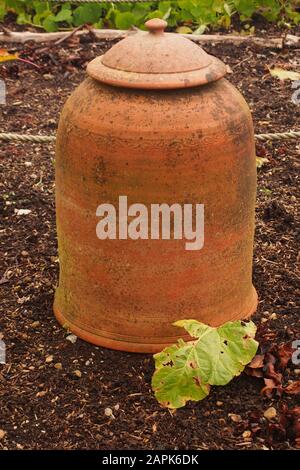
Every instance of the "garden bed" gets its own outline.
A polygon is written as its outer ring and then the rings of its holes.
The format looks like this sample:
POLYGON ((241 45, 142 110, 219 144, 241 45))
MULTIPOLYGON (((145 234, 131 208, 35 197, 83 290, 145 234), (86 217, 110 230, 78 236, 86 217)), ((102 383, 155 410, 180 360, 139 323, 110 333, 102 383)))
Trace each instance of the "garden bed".
MULTIPOLYGON (((0 365, 0 428, 3 432, 0 438, 0 449, 284 449, 295 448, 294 436, 287 427, 284 434, 279 429, 280 415, 285 406, 291 409, 299 404, 299 395, 262 396, 263 380, 243 374, 225 387, 215 387, 209 397, 202 402, 189 404, 173 413, 159 406, 152 393, 150 384, 153 371, 152 356, 123 353, 93 346, 78 339, 74 344, 67 339, 68 333, 57 324, 52 312, 53 294, 58 281, 58 266, 54 198, 54 145, 1 143, 2 165, 3 220, 1 249, 4 262, 1 283, 3 309, 0 320, 0 330, 7 347, 7 365, 0 365), (264 417, 264 412, 271 406, 278 412, 271 422, 264 417), (32 211, 20 216, 20 208, 32 211), (112 410, 113 416, 108 416, 107 407, 112 410)), ((299 243, 300 149, 298 141, 282 141, 275 144, 257 144, 257 154, 270 160, 258 171, 257 225, 255 242, 254 281, 260 299, 258 311, 254 318, 263 348, 300 339, 299 312, 300 277, 299 260, 299 243)), ((84 69, 87 62, 111 46, 109 42, 95 44, 92 40, 82 43, 73 37, 60 45, 15 45, 25 57, 40 67, 14 61, 1 66, 0 72, 8 87, 7 105, 0 105, 0 117, 2 132, 54 134, 60 111, 66 98, 85 75, 84 69)), ((275 65, 297 69, 300 65, 294 50, 273 51, 249 45, 234 46, 218 44, 209 46, 205 49, 222 59, 232 69, 227 78, 241 90, 252 109, 256 133, 299 130, 300 107, 291 102, 292 90, 290 81, 280 81, 269 74, 268 67, 275 65)), ((289 364, 284 374, 284 384, 299 379, 299 366, 289 364)))

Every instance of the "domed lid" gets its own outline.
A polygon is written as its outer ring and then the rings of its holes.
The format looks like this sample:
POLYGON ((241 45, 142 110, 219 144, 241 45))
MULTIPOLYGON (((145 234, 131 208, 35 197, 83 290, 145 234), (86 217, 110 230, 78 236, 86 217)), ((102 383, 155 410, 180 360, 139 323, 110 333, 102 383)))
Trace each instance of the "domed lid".
POLYGON ((226 73, 226 65, 218 59, 208 54, 200 47, 188 39, 178 34, 163 32, 168 24, 163 20, 157 18, 149 20, 145 24, 150 32, 138 32, 127 37, 115 45, 103 55, 92 60, 87 67, 88 74, 94 79, 112 85, 122 87, 149 89, 171 89, 191 87, 208 83, 222 78, 226 73))

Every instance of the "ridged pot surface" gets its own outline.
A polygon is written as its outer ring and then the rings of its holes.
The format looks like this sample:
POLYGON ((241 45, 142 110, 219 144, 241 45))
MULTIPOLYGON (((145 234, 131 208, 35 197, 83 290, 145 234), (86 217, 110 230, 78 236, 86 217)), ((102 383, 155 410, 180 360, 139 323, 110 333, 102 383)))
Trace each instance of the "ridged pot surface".
POLYGON ((59 286, 56 292, 54 310, 59 321, 85 340, 111 348, 139 352, 154 352, 175 341, 183 333, 171 324, 176 320, 192 318, 215 326, 234 319, 246 318, 256 310, 257 296, 252 284, 252 265, 256 184, 256 170, 253 128, 249 109, 239 92, 225 79, 194 88, 162 91, 116 88, 87 78, 68 99, 61 116, 57 138, 56 169, 56 200, 60 271, 59 286), (150 208, 150 204, 204 204, 204 244, 202 249, 191 251, 185 249, 186 240, 118 239, 99 240, 96 235, 96 226, 99 220, 95 213, 100 204, 109 203, 117 207, 120 195, 127 195, 128 204, 140 203, 150 208))

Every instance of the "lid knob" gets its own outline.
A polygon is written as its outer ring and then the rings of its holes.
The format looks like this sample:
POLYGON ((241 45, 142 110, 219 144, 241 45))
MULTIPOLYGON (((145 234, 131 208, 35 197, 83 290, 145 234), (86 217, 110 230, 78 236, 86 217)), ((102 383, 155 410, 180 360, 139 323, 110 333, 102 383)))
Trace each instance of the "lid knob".
POLYGON ((165 20, 158 18, 155 18, 148 20, 145 24, 150 33, 155 34, 163 34, 164 31, 168 24, 165 20))

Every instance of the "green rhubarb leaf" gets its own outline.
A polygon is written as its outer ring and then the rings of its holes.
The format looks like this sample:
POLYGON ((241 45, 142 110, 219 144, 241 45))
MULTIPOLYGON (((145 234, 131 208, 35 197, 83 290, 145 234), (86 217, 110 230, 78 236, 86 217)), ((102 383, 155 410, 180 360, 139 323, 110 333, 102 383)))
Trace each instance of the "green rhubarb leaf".
POLYGON ((135 25, 136 21, 136 19, 133 13, 129 12, 116 12, 115 18, 115 22, 118 29, 125 30, 129 29, 131 26, 135 25))
POLYGON ((171 408, 179 408, 184 406, 188 400, 199 401, 205 398, 209 393, 210 385, 202 383, 201 377, 198 370, 194 368, 195 362, 193 355, 194 352, 187 343, 181 342, 178 344, 166 348, 160 353, 154 355, 155 360, 156 370, 152 379, 152 388, 158 401, 164 406, 171 408))
POLYGON ((166 348, 161 352, 154 355, 155 363, 155 370, 152 380, 152 388, 158 401, 164 406, 171 408, 179 408, 185 405, 188 400, 198 401, 203 399, 208 395, 211 385, 225 385, 242 372, 244 368, 252 359, 255 355, 259 344, 255 339, 256 327, 253 322, 246 323, 241 321, 229 322, 217 328, 211 327, 195 320, 182 320, 173 324, 183 328, 195 339, 186 342, 181 339, 178 343, 166 348))

